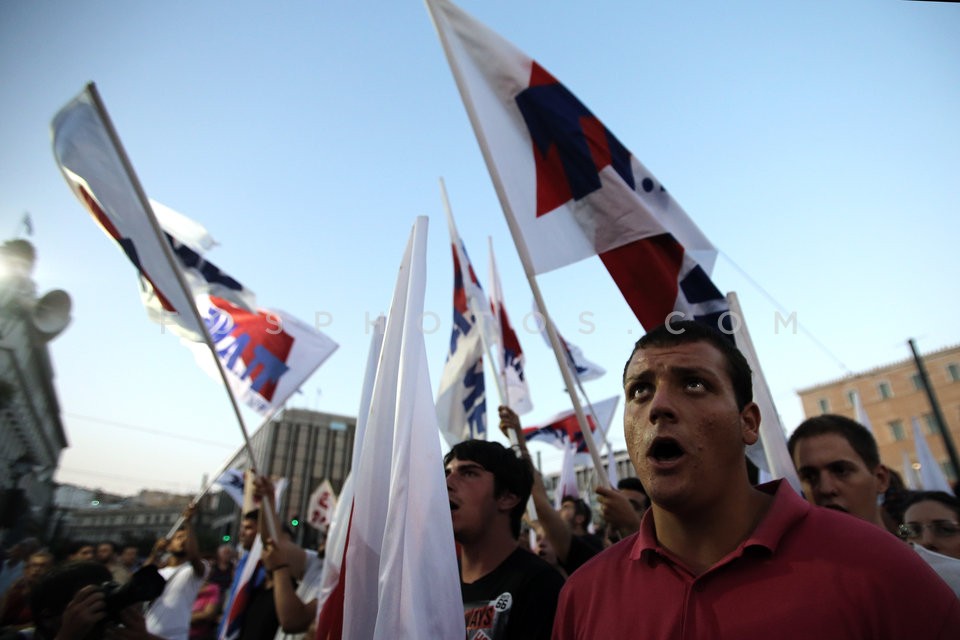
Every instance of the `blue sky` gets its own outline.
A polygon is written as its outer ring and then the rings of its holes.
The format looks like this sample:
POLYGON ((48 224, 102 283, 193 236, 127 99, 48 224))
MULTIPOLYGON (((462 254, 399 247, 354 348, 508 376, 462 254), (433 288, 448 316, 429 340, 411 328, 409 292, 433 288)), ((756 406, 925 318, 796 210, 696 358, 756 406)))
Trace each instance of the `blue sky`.
MULTIPOLYGON (((342 346, 290 404, 355 415, 369 338, 365 320, 387 310, 405 241, 417 214, 431 217, 427 309, 442 318, 441 328, 426 337, 433 385, 437 386, 450 332, 452 265, 438 182, 443 176, 461 235, 485 284, 487 236, 492 236, 509 311, 518 325, 532 298, 462 103, 425 7, 419 0, 380 2, 66 2, 0 2, 0 238, 12 236, 25 210, 33 217, 39 261, 35 275, 40 292, 63 287, 74 299, 73 324, 50 345, 68 440, 57 480, 125 492, 147 487, 191 492, 222 465, 242 441, 225 392, 194 365, 191 355, 144 317, 131 267, 76 201, 56 168, 50 148, 49 119, 89 81, 95 80, 144 188, 151 197, 203 223, 220 243, 208 257, 257 292, 259 304, 282 308, 310 322, 319 311, 333 319, 324 330, 342 346)), ((960 342, 957 256, 960 149, 960 5, 903 1, 666 3, 611 1, 559 3, 463 0, 460 5, 538 61, 580 98, 661 181, 721 252, 713 279, 723 291, 737 291, 784 424, 792 429, 803 416, 794 390, 909 356, 906 339, 914 337, 923 352, 960 342), (802 330, 774 332, 776 311, 795 314, 802 330)), ((542 276, 538 280, 559 330, 611 373, 585 386, 594 401, 620 393, 619 371, 641 329, 595 258, 542 276)), ((520 331, 535 408, 523 421, 532 425, 569 406, 552 354, 539 336, 520 331)), ((559 467, 560 452, 542 450, 546 469, 559 467)), ((490 419, 495 419, 496 391, 488 379, 490 419)), ((612 440, 623 442, 617 411, 612 440)))

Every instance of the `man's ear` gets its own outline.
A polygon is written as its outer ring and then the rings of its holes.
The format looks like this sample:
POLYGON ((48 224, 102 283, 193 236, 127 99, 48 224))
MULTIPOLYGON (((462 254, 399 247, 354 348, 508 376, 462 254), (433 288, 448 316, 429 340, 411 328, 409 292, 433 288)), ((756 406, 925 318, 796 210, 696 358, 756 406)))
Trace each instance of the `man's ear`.
POLYGON ((502 511, 509 512, 518 504, 520 500, 516 495, 509 491, 503 491, 503 493, 498 497, 496 499, 498 510, 502 511))
POLYGON ((881 463, 876 468, 873 473, 878 481, 878 494, 882 494, 886 492, 889 487, 890 481, 890 473, 888 468, 881 463))
POLYGON ((755 402, 749 402, 740 413, 742 437, 745 445, 751 445, 757 442, 759 438, 759 430, 761 419, 759 407, 755 402))

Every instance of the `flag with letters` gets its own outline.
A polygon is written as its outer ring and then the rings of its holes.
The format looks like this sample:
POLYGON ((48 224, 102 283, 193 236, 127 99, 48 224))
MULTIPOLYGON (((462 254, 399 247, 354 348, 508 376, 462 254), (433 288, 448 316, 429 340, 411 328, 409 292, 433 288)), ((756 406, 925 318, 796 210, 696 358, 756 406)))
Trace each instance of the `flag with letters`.
POLYGON ((119 145, 110 134, 109 120, 96 99, 92 84, 56 114, 51 125, 54 156, 69 186, 102 229, 115 242, 136 268, 141 284, 141 296, 151 318, 175 330, 194 351, 202 368, 219 379, 219 372, 207 349, 204 331, 212 340, 212 345, 225 370, 231 392, 262 415, 275 410, 336 350, 337 344, 321 332, 282 311, 254 308, 254 295, 239 282, 205 259, 202 252, 214 243, 203 227, 166 207, 149 205, 119 145))
POLYGON ((448 211, 448 226, 451 238, 454 275, 453 310, 453 322, 448 354, 440 379, 436 402, 440 431, 450 447, 469 438, 486 439, 486 400, 483 364, 484 341, 481 333, 489 328, 484 322, 489 316, 489 306, 451 216, 448 211))
POLYGON ((520 416, 534 409, 524 371, 525 359, 517 335, 510 322, 503 299, 502 287, 496 265, 492 242, 489 246, 489 268, 490 302, 494 339, 497 345, 497 355, 500 359, 499 367, 506 397, 501 400, 520 416))
POLYGON ((602 261, 638 320, 648 330, 680 315, 730 329, 732 325, 724 298, 709 278, 716 256, 716 250, 665 188, 585 105, 541 65, 448 0, 426 0, 506 216, 513 221, 514 241, 523 244, 534 274, 541 274, 595 255, 602 261))

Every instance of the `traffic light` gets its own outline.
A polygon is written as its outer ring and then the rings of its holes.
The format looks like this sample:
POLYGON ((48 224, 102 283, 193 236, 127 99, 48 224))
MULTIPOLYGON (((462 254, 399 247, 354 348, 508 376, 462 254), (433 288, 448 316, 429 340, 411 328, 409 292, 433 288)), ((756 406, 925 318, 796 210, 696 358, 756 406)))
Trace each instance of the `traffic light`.
POLYGON ((291 519, 290 524, 293 528, 298 526, 300 522, 298 516, 295 516, 291 519))
POLYGON ((227 543, 229 543, 231 540, 231 536, 228 534, 226 534, 222 536, 222 542, 227 543))

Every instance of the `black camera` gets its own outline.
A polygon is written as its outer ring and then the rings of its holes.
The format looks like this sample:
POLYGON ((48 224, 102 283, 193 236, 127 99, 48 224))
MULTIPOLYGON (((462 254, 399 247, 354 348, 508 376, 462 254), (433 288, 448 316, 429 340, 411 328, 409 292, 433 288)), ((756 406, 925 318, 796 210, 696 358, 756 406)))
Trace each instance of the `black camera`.
POLYGON ((116 621, 121 611, 134 604, 150 601, 160 596, 165 588, 166 581, 159 573, 155 565, 144 565, 133 574, 128 582, 121 584, 112 581, 103 583, 100 588, 104 591, 107 616, 107 620, 116 621))

